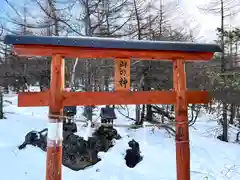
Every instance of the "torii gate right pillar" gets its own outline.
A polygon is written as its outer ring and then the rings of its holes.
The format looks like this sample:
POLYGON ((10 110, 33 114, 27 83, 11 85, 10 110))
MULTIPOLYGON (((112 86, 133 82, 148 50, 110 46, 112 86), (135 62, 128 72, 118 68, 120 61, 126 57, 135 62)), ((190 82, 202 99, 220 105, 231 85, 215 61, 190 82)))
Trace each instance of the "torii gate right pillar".
POLYGON ((173 63, 173 71, 174 89, 176 93, 175 113, 176 121, 176 157, 177 175, 177 179, 180 180, 190 180, 190 158, 189 137, 188 116, 187 90, 186 85, 186 84, 185 61, 183 60, 174 60, 173 63))

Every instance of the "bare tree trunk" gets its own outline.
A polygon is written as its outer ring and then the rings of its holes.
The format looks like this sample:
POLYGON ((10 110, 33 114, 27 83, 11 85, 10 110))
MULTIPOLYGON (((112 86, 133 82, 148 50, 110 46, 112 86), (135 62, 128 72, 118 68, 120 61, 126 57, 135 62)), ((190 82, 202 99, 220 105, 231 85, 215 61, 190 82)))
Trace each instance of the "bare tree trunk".
MULTIPOLYGON (((104 90, 108 92, 109 90, 109 79, 107 75, 105 75, 104 78, 104 90)), ((106 107, 111 107, 108 105, 106 105, 106 107)))
POLYGON ((58 16, 56 10, 56 4, 55 4, 56 2, 52 0, 48 0, 48 4, 50 9, 50 13, 53 19, 52 18, 54 25, 54 34, 55 36, 59 36, 59 27, 58 16))
MULTIPOLYGON (((144 91, 150 91, 151 89, 150 85, 151 87, 150 79, 151 79, 149 75, 149 71, 145 77, 144 82, 145 80, 144 87, 144 91)), ((145 106, 147 106, 146 120, 147 119, 148 121, 152 121, 153 119, 152 105, 150 104, 149 104, 145 106)), ((150 69, 147 70, 150 71, 150 69)))
POLYGON ((152 121, 153 117, 152 106, 150 103, 148 106, 147 104, 147 111, 146 118, 149 120, 147 121, 152 121))
MULTIPOLYGON (((226 62, 225 58, 224 41, 224 4, 223 0, 221 0, 221 5, 220 3, 221 7, 221 46, 222 50, 221 61, 222 61, 221 66, 221 71, 223 74, 226 70, 226 62)), ((224 100, 223 105, 222 113, 223 125, 223 138, 222 140, 227 142, 228 140, 228 123, 227 112, 228 106, 227 108, 227 104, 224 100)), ((226 76, 223 77, 224 83, 226 82, 226 76)))
POLYGON ((74 88, 75 86, 75 76, 76 78, 75 73, 76 75, 75 71, 76 73, 76 68, 79 60, 77 57, 73 66, 71 74, 71 78, 69 86, 71 89, 76 89, 74 88))
MULTIPOLYGON (((9 93, 9 83, 7 78, 4 78, 4 82, 3 83, 4 87, 4 91, 5 93, 9 93)), ((6 66, 8 66, 7 55, 7 45, 5 45, 4 58, 4 66, 8 67, 6 66)))
MULTIPOLYGON (((136 105, 136 123, 137 125, 141 125, 143 124, 144 112, 145 114, 144 110, 145 112, 145 107, 143 104, 142 109, 142 114, 141 111, 141 107, 140 105, 136 105)), ((142 75, 139 82, 137 84, 137 91, 141 91, 142 90, 142 86, 144 83, 144 76, 142 73, 142 75)))
POLYGON ((161 37, 162 36, 163 28, 162 29, 163 23, 163 2, 164 4, 163 0, 160 0, 160 23, 159 21, 160 25, 159 31, 160 29, 159 33, 159 37, 161 37))
POLYGON ((139 40, 141 40, 142 36, 141 38, 142 33, 141 30, 140 19, 138 10, 136 2, 136 0, 133 0, 135 13, 137 24, 138 39, 139 40))
POLYGON ((240 129, 240 107, 238 106, 237 105, 236 112, 236 121, 238 122, 238 126, 240 129))
MULTIPOLYGON (((86 64, 87 68, 86 66, 87 73, 87 77, 86 86, 85 86, 87 90, 88 91, 92 91, 91 84, 91 73, 90 68, 91 64, 90 66, 90 62, 91 61, 87 60, 86 64)), ((92 106, 86 106, 85 109, 87 117, 88 120, 92 121, 93 115, 93 110, 92 106)))
POLYGON ((144 105, 142 105, 141 117, 140 124, 142 125, 144 121, 145 117, 145 112, 146 106, 144 105))
POLYGON ((2 89, 0 89, 0 119, 3 119, 3 96, 2 89))
MULTIPOLYGON (((91 23, 90 14, 91 16, 89 5, 89 0, 85 0, 85 8, 84 6, 85 16, 84 20, 85 22, 85 35, 90 36, 92 36, 93 35, 91 27, 91 23)), ((92 90, 91 87, 91 75, 90 68, 91 70, 90 65, 91 67, 89 60, 86 60, 86 68, 87 80, 85 86, 87 91, 91 91, 92 90)), ((93 115, 93 110, 92 106, 85 106, 84 109, 85 112, 88 120, 92 121, 93 115)))
POLYGON ((230 109, 230 114, 231 112, 230 117, 229 124, 233 124, 232 125, 234 124, 234 120, 236 112, 236 108, 235 104, 231 104, 230 109))
MULTIPOLYGON (((133 0, 134 9, 137 23, 137 30, 138 40, 141 40, 141 33, 142 35, 141 30, 140 21, 139 14, 136 2, 136 0, 133 0)), ((136 124, 141 124, 144 122, 141 122, 141 117, 140 112, 141 114, 141 109, 140 105, 136 105, 136 124)), ((141 85, 138 85, 137 88, 138 91, 141 90, 141 85)))
POLYGON ((136 105, 136 123, 134 123, 138 125, 141 124, 141 115, 140 117, 141 112, 140 114, 141 109, 140 105, 136 105))

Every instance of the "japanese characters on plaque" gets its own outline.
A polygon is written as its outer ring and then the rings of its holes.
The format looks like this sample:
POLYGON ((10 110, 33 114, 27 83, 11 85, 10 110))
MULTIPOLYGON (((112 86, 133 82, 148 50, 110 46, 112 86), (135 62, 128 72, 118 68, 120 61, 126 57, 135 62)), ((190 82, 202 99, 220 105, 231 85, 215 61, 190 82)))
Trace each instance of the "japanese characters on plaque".
POLYGON ((115 89, 118 90, 129 90, 130 88, 130 61, 127 59, 116 59, 115 77, 115 89))

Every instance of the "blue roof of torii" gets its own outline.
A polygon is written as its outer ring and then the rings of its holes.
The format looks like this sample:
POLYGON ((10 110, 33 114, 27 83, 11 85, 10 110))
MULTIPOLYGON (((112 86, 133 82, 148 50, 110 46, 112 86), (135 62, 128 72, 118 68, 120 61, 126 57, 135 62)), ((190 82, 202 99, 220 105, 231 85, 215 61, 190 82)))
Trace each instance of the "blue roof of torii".
POLYGON ((205 44, 185 42, 169 41, 157 41, 135 40, 125 40, 110 38, 86 37, 74 37, 42 36, 28 36, 10 35, 6 35, 4 41, 5 44, 18 45, 48 45, 59 46, 74 47, 97 48, 115 49, 142 50, 170 51, 174 51, 197 52, 222 52, 221 48, 216 44, 205 44))

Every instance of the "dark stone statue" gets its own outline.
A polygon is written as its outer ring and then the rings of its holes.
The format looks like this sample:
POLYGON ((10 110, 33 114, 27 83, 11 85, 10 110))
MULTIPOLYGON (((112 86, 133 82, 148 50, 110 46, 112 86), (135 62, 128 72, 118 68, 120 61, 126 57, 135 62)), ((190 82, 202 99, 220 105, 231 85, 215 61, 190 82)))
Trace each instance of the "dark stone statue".
POLYGON ((46 128, 39 132, 37 131, 31 131, 25 136, 25 140, 19 147, 20 150, 23 149, 29 144, 33 145, 33 146, 41 148, 44 151, 46 151, 47 143, 47 128, 46 128))
POLYGON ((130 168, 134 168, 138 163, 142 161, 143 157, 140 154, 140 150, 139 143, 134 140, 132 140, 128 142, 128 144, 131 149, 127 149, 126 151, 125 162, 126 160, 126 165, 130 168))

